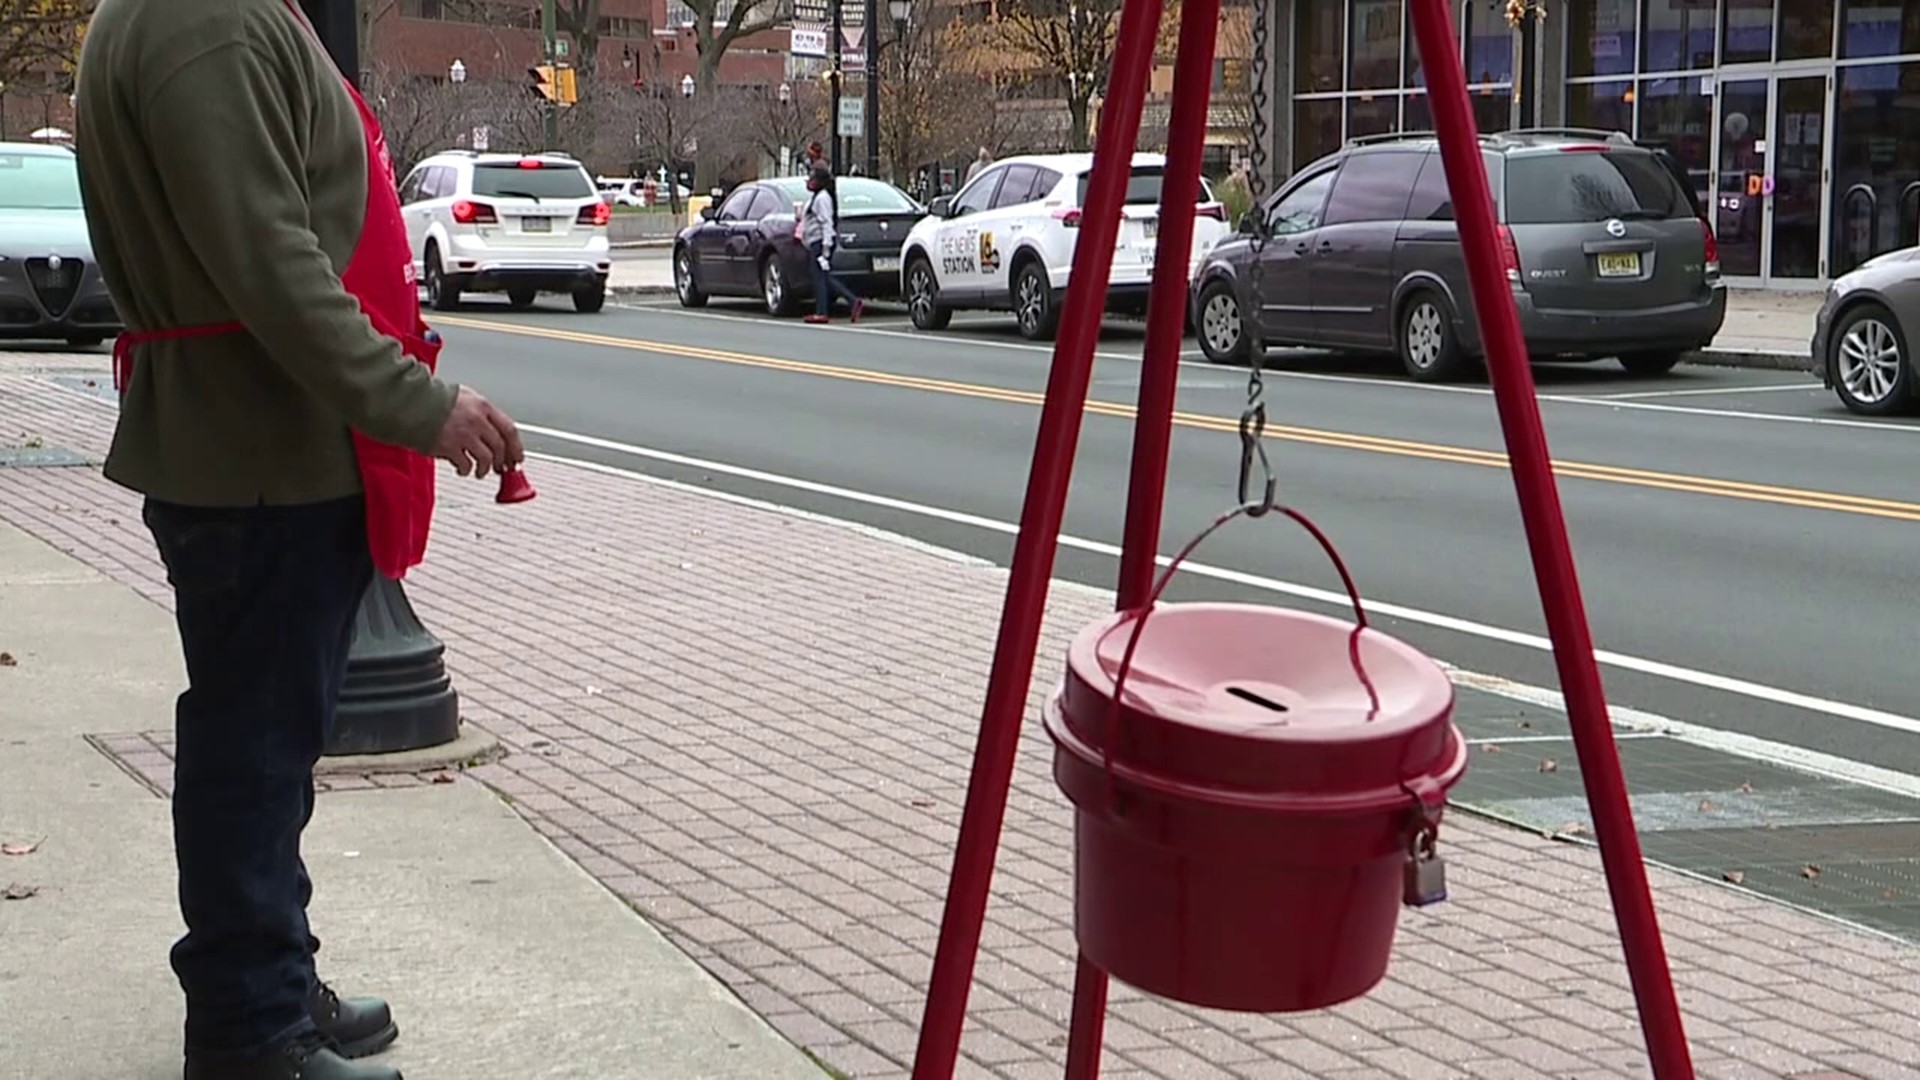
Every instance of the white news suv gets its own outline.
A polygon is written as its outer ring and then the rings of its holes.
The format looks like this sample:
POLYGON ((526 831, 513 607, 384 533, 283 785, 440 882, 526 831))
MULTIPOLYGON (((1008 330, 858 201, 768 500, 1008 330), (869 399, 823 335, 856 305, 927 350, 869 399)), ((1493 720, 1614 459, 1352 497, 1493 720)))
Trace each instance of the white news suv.
MULTIPOLYGON (((902 287, 915 328, 923 330, 943 329, 958 309, 1011 310, 1027 340, 1048 340, 1054 335, 1070 272, 1093 161, 1091 153, 1011 157, 986 167, 954 195, 933 200, 930 214, 907 235, 902 247, 902 287)), ((1108 309, 1114 313, 1143 315, 1154 268, 1164 156, 1138 153, 1134 156, 1110 278, 1108 309)), ((1202 180, 1190 257, 1191 272, 1229 231, 1225 210, 1202 180)))
POLYGON ((593 313, 603 308, 611 265, 608 234, 611 209, 587 171, 575 159, 559 153, 515 154, 450 151, 434 155, 415 167, 401 184, 399 193, 411 248, 434 310, 456 310, 463 292, 506 292, 516 310, 530 306, 541 291, 569 293, 578 312, 593 313))

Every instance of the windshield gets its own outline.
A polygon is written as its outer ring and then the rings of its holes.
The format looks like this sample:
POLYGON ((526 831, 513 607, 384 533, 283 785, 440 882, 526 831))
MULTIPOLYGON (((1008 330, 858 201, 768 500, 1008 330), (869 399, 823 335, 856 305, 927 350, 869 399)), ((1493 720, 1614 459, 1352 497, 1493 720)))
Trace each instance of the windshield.
MULTIPOLYGON (((905 194, 885 182, 863 177, 841 177, 834 183, 840 214, 883 213, 914 213, 917 207, 905 194)), ((812 197, 804 180, 781 180, 772 185, 790 202, 804 203, 812 197)))
POLYGON ((1601 222, 1612 218, 1660 220, 1695 216, 1688 195, 1665 166, 1649 153, 1577 150, 1510 158, 1505 186, 1507 223, 1514 225, 1601 222))
POLYGON ((473 194, 477 196, 510 197, 545 199, 575 199, 596 196, 596 190, 578 166, 554 164, 542 164, 537 167, 527 167, 518 163, 477 165, 473 175, 473 194))
MULTIPOLYGON (((1158 205, 1161 200, 1164 170, 1157 166, 1134 168, 1130 174, 1125 200, 1127 205, 1158 205)), ((1081 173, 1078 178, 1078 205, 1086 206, 1091 173, 1081 173)), ((1197 201, 1203 203, 1212 201, 1208 186, 1203 180, 1197 201)))
POLYGON ((76 159, 70 154, 0 153, 0 210, 82 210, 76 159))

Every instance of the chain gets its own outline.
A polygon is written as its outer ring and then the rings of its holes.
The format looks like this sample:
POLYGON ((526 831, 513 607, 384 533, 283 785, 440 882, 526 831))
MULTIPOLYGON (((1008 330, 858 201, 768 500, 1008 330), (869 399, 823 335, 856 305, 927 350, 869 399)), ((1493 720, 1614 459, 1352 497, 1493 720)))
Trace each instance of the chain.
MULTIPOLYGON (((1248 237, 1251 254, 1248 295, 1252 312, 1242 311, 1242 333, 1248 336, 1249 375, 1246 402, 1239 426, 1242 447, 1238 486, 1239 499, 1251 516, 1260 517, 1274 508, 1277 484, 1268 459, 1264 435, 1266 421, 1265 390, 1262 371, 1265 347, 1261 324, 1265 247, 1268 241, 1264 217, 1248 237), (1255 495, 1256 466, 1259 491, 1255 495)), ((1253 0, 1250 104, 1252 108, 1250 161, 1247 182, 1253 213, 1264 214, 1268 149, 1269 10, 1280 0, 1253 0)))

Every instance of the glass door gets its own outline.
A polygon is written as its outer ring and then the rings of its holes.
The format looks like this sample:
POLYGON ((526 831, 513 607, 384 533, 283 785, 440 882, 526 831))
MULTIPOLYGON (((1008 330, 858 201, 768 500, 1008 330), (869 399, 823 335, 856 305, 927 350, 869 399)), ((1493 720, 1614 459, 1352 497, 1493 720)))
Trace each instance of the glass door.
POLYGON ((1821 278, 1826 187, 1828 75, 1781 76, 1776 82, 1775 105, 1776 128, 1769 163, 1771 167, 1770 218, 1771 222, 1769 278, 1806 280, 1821 278))
POLYGON ((1714 206, 1714 226, 1720 249, 1722 270, 1727 277, 1761 278, 1764 273, 1768 139, 1770 124, 1771 84, 1767 78, 1723 80, 1718 83, 1718 119, 1719 131, 1714 206))

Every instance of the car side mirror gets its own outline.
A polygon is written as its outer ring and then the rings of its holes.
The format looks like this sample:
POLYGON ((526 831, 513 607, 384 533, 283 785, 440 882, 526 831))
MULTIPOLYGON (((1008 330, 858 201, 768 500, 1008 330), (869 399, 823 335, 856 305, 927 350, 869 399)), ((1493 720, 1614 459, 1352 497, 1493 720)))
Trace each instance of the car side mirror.
POLYGON ((1257 211, 1249 211, 1241 216, 1238 223, 1238 232, 1243 235, 1250 236, 1259 236, 1262 232, 1262 223, 1257 211))
POLYGON ((939 196, 934 199, 929 206, 929 213, 934 217, 944 219, 951 216, 952 206, 952 200, 950 196, 939 196))
POLYGON ((711 205, 701 208, 700 215, 703 220, 710 222, 715 221, 718 213, 716 208, 711 205))

